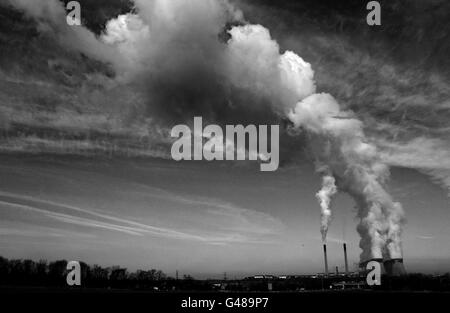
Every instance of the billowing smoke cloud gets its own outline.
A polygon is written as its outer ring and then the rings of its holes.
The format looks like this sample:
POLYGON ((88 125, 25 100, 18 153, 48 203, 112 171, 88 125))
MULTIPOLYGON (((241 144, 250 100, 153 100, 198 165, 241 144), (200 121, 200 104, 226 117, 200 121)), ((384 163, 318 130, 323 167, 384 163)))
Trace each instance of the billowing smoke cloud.
POLYGON ((55 33, 65 35, 61 40, 68 46, 113 65, 117 74, 117 82, 125 86, 131 85, 146 97, 146 113, 165 124, 169 121, 190 121, 194 115, 201 115, 204 119, 224 123, 268 123, 282 119, 289 119, 297 130, 303 130, 309 140, 309 144, 317 165, 317 171, 323 175, 323 186, 318 195, 322 211, 322 234, 325 239, 331 216, 332 197, 338 190, 349 193, 355 200, 360 221, 357 229, 361 236, 362 260, 387 256, 394 258, 401 257, 401 234, 403 219, 402 205, 393 201, 383 186, 390 173, 388 167, 379 160, 375 146, 369 143, 364 134, 362 124, 351 111, 344 111, 330 94, 317 94, 313 71, 310 64, 291 51, 281 52, 278 43, 271 38, 269 30, 260 25, 251 25, 246 23, 241 13, 224 0, 157 0, 151 1, 135 0, 136 12, 123 15, 108 22, 105 32, 99 39, 83 27, 72 29, 60 24, 65 11, 56 0, 49 1, 39 0, 32 3, 28 1, 16 1, 12 3, 25 9, 36 18, 46 20, 43 24, 49 26, 55 33), (44 13, 41 6, 48 9, 44 13))
POLYGON ((248 25, 243 27, 233 28, 230 32, 232 38, 227 44, 231 51, 238 50, 236 54, 238 74, 232 77, 232 81, 273 99, 275 113, 287 115, 296 128, 302 128, 308 133, 313 154, 316 159, 318 172, 323 173, 326 167, 323 188, 319 195, 322 212, 322 232, 324 241, 331 216, 330 206, 332 197, 336 191, 335 180, 340 189, 347 192, 354 198, 358 208, 359 225, 358 230, 361 236, 362 259, 387 257, 396 258, 401 257, 401 232, 404 219, 401 205, 393 201, 383 186, 389 175, 389 168, 379 160, 375 146, 367 142, 362 127, 362 122, 355 118, 353 112, 341 110, 339 105, 330 94, 315 94, 315 86, 311 66, 291 51, 280 55, 278 46, 270 37, 268 31, 259 26, 248 25))

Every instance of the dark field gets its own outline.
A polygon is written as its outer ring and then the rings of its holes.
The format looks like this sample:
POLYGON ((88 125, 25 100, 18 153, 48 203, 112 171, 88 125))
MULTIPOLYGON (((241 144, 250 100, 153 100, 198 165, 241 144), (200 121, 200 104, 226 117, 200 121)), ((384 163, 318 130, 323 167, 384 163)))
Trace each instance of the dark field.
POLYGON ((391 310, 403 310, 408 307, 429 307, 433 305, 442 305, 450 297, 450 293, 415 292, 403 291, 390 292, 374 291, 323 291, 244 293, 220 292, 162 292, 119 290, 91 289, 45 288, 0 287, 0 293, 3 299, 17 308, 42 309, 53 311, 60 311, 68 308, 82 312, 87 311, 100 310, 104 312, 111 311, 121 311, 134 312, 138 311, 159 312, 279 312, 295 311, 299 313, 299 308, 309 308, 317 306, 319 311, 326 310, 346 310, 351 311, 376 309, 388 304, 391 310), (248 308, 226 307, 225 302, 230 298, 234 299, 241 298, 268 298, 266 307, 248 308), (214 300, 222 305, 216 305, 213 310, 196 308, 185 309, 181 307, 183 300, 190 299, 214 300))

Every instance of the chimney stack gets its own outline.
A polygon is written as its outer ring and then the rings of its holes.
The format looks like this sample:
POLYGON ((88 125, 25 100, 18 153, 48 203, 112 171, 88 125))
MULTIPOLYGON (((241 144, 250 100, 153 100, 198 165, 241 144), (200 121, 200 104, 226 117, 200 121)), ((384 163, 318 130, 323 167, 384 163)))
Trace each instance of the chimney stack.
POLYGON ((328 276, 328 266, 327 253, 327 249, 326 244, 323 244, 324 257, 325 269, 325 276, 328 276))
POLYGON ((345 274, 348 275, 349 275, 348 263, 347 254, 347 250, 346 243, 343 243, 344 256, 345 264, 345 274))

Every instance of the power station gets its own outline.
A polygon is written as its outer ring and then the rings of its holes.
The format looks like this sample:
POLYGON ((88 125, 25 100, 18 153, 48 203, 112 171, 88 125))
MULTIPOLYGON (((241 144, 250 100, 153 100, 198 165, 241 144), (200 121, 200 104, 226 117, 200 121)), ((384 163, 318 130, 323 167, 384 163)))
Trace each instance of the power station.
MULTIPOLYGON (((406 274, 406 270, 405 270, 402 258, 388 259, 389 258, 384 259, 380 258, 374 258, 360 263, 360 272, 366 272, 366 267, 369 262, 374 261, 379 263, 381 268, 382 274, 390 276, 401 276, 406 274)), ((324 275, 329 276, 328 258, 327 251, 327 245, 323 243, 324 263, 324 275)), ((343 243, 344 260, 345 268, 345 275, 350 275, 348 264, 347 247, 346 243, 343 243)), ((339 274, 337 266, 336 268, 336 275, 339 274)))

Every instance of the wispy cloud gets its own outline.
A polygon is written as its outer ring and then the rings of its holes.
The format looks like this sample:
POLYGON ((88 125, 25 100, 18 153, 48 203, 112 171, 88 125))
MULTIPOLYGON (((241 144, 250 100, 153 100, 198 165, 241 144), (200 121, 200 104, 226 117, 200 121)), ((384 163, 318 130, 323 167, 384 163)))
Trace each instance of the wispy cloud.
POLYGON ((89 239, 95 238, 95 235, 88 234, 84 233, 73 232, 54 228, 44 227, 38 227, 34 229, 30 229, 21 227, 8 227, 0 226, 0 236, 15 236, 36 238, 37 237, 50 237, 57 238, 68 237, 72 238, 76 237, 87 238, 91 238, 89 239))
POLYGON ((138 183, 131 184, 136 187, 132 192, 136 194, 159 199, 166 201, 175 203, 182 208, 189 206, 194 208, 198 211, 202 211, 201 219, 213 222, 219 222, 217 226, 224 230, 236 233, 240 232, 255 235, 274 235, 280 233, 285 227, 283 223, 277 218, 269 214, 241 207, 219 199, 196 196, 188 196, 181 193, 177 193, 160 188, 138 183))
POLYGON ((415 237, 422 240, 431 240, 435 239, 435 237, 431 235, 420 235, 418 236, 415 237))
MULTIPOLYGON (((327 243, 333 243, 342 244, 347 242, 345 240, 330 236, 331 235, 327 235, 327 239, 326 237, 327 243)), ((318 241, 322 241, 322 237, 320 236, 314 236, 313 238, 318 241)))
POLYGON ((0 192, 0 204, 14 208, 36 212, 63 223, 118 232, 134 236, 143 236, 147 235, 182 240, 188 240, 214 244, 241 243, 267 243, 272 242, 266 238, 260 238, 260 236, 274 234, 274 229, 281 229, 282 225, 278 220, 266 214, 239 208, 230 205, 218 204, 209 200, 194 200, 182 197, 174 198, 184 204, 208 205, 214 214, 227 215, 228 229, 219 229, 215 231, 206 232, 201 230, 197 231, 183 231, 171 228, 159 227, 139 222, 126 218, 111 215, 92 210, 31 197, 2 192, 0 192))
POLYGON ((416 169, 425 174, 431 177, 432 181, 447 189, 449 197, 450 195, 450 141, 436 138, 428 138, 424 136, 420 136, 405 142, 393 141, 388 141, 384 139, 378 139, 377 142, 381 152, 381 156, 386 163, 395 166, 416 169))

